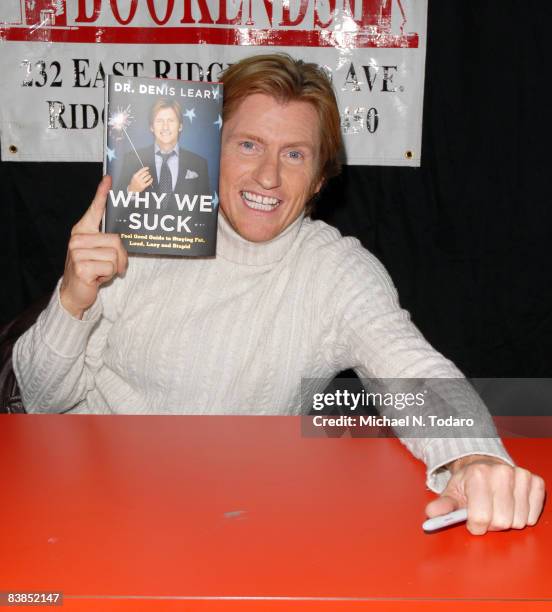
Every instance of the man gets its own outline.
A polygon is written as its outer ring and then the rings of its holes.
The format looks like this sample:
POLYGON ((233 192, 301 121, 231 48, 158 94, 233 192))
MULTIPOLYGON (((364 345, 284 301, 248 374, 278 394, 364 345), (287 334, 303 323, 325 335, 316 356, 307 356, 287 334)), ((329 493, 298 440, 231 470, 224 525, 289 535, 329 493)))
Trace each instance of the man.
MULTIPOLYGON (((149 118, 150 130, 154 137, 154 144, 137 152, 144 165, 136 169, 139 160, 133 151, 125 156, 122 167, 122 175, 118 182, 118 189, 133 192, 153 191, 157 193, 187 193, 191 196, 211 193, 207 161, 198 155, 179 146, 179 141, 183 128, 183 118, 180 106, 176 100, 168 99, 158 99, 150 109, 149 118)), ((173 198, 165 198, 162 205, 167 208, 173 203, 173 198)))
MULTIPOLYGON (((48 308, 14 349, 14 365, 27 410, 84 412, 240 414, 298 414, 300 410, 300 379, 314 379, 311 391, 321 390, 337 371, 352 367, 364 378, 459 378, 459 371, 427 343, 399 305, 394 286, 380 263, 353 238, 342 238, 337 230, 304 216, 324 182, 339 170, 338 156, 341 145, 339 114, 330 81, 315 65, 298 62, 282 54, 248 58, 230 67, 224 75, 225 96, 221 162, 220 217, 216 259, 180 260, 134 258, 129 262, 118 236, 97 232, 111 180, 104 178, 88 211, 73 229, 63 279, 48 308)), ((469 531, 479 535, 491 529, 522 528, 536 523, 544 501, 543 479, 513 465, 499 440, 407 438, 402 440, 428 467, 428 486, 442 495, 427 506, 431 517, 467 506, 469 531)))

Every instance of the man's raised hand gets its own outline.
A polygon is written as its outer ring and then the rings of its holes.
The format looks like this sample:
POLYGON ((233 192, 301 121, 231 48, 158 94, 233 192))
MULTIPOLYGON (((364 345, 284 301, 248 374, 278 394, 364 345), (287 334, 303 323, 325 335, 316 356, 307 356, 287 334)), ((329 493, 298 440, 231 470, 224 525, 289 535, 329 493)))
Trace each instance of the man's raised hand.
POLYGON ((92 306, 96 300, 100 285, 109 281, 116 275, 124 273, 128 264, 128 255, 118 234, 101 233, 99 229, 111 184, 111 177, 105 176, 99 184, 93 201, 83 216, 72 229, 71 236, 68 247, 63 278, 60 290, 61 305, 73 316, 80 319, 86 310, 92 306))
POLYGON ((133 175, 130 183, 127 188, 127 192, 135 192, 140 193, 153 184, 153 179, 151 175, 148 167, 143 167, 138 170, 133 175))

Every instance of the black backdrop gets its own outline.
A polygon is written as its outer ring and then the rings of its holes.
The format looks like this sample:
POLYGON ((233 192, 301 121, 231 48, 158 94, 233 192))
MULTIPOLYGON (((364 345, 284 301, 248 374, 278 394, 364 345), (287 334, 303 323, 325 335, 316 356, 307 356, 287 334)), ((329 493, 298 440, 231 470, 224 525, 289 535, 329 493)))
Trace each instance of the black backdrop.
MULTIPOLYGON (((348 167, 328 186, 315 215, 339 227, 343 233, 356 236, 383 261, 397 286, 402 303, 427 338, 469 376, 523 377, 552 376, 552 258, 548 255, 552 244, 552 205, 548 187, 547 159, 550 149, 547 46, 552 12, 546 0, 430 0, 421 168, 348 167)), ((2 275, 1 320, 8 320, 39 296, 51 290, 62 271, 68 233, 87 205, 101 175, 100 163, 0 163, 2 214, 2 275)))

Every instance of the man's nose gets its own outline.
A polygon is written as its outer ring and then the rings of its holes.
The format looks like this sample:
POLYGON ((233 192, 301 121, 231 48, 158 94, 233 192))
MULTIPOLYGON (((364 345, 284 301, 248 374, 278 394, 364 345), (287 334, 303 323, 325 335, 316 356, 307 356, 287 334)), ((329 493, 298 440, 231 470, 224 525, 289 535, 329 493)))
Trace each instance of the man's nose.
POLYGON ((259 158, 257 166, 254 173, 254 179, 265 189, 272 189, 281 185, 281 172, 279 155, 267 151, 259 158))

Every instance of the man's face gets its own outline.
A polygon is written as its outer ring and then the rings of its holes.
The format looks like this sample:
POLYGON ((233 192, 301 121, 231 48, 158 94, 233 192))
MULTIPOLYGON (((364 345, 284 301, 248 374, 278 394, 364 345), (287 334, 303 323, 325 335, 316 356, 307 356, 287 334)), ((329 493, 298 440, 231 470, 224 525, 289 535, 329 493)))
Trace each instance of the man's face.
POLYGON ((321 183, 317 178, 319 143, 318 116, 313 106, 308 103, 295 101, 283 104, 265 94, 254 94, 246 97, 224 126, 222 136, 220 195, 220 206, 227 220, 242 237, 253 242, 267 241, 275 237, 296 220, 313 194, 319 190, 321 183))
POLYGON ((176 146, 182 126, 179 121, 177 113, 171 108, 163 108, 157 112, 150 128, 155 138, 156 143, 162 151, 170 151, 176 146))

